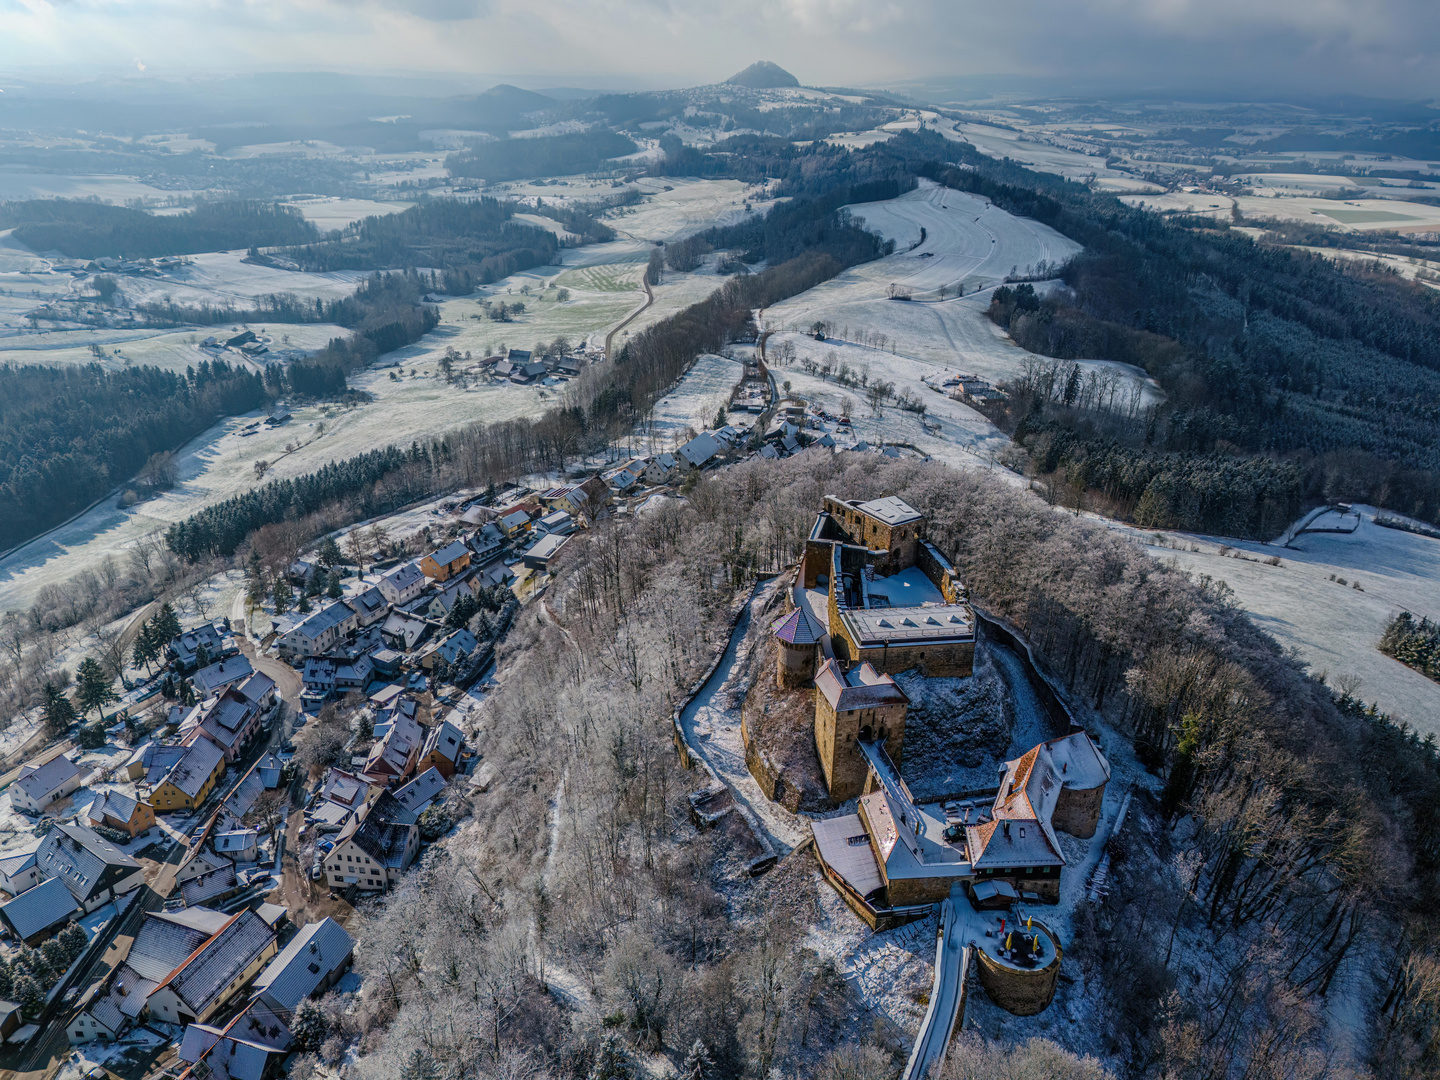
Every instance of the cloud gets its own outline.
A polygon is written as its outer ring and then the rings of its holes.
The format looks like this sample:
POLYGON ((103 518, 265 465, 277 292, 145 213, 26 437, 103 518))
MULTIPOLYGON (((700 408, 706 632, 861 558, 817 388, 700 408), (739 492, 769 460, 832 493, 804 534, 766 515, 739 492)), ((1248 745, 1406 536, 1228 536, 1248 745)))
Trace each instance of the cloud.
POLYGON ((12 71, 35 65, 123 65, 142 53, 151 75, 196 70, 321 69, 503 73, 582 84, 587 77, 632 75, 647 85, 689 85, 723 78, 765 54, 812 84, 849 84, 1006 74, 1161 91, 1360 93, 1420 98, 1440 95, 1440 24, 1433 0, 677 0, 227 0, 0 0, 0 62, 12 71))

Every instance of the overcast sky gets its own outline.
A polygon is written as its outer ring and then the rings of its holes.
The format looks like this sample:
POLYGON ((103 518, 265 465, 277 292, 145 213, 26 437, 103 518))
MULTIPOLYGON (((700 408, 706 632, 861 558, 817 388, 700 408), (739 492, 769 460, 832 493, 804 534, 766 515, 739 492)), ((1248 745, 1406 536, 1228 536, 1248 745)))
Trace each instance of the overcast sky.
POLYGON ((36 67, 72 66, 83 71, 123 68, 148 74, 269 69, 513 74, 557 85, 587 85, 587 79, 634 75, 636 85, 681 86, 721 80, 757 58, 773 59, 811 85, 871 85, 929 77, 1010 74, 1168 91, 1354 93, 1417 98, 1440 97, 1440 0, 0 0, 0 66, 15 75, 36 67))

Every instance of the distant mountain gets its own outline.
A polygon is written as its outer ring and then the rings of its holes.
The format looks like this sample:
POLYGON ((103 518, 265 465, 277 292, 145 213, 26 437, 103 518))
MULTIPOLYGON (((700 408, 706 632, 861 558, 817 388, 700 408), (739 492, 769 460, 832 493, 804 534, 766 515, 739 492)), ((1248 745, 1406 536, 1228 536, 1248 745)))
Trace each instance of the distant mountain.
POLYGON ((736 85, 754 89, 768 89, 788 87, 798 87, 800 83, 796 77, 773 62, 767 61, 758 61, 726 80, 727 84, 736 85))
POLYGON ((477 100, 494 104, 501 104, 518 112, 539 110, 554 105, 554 99, 542 94, 522 89, 509 84, 499 84, 479 94, 477 100))

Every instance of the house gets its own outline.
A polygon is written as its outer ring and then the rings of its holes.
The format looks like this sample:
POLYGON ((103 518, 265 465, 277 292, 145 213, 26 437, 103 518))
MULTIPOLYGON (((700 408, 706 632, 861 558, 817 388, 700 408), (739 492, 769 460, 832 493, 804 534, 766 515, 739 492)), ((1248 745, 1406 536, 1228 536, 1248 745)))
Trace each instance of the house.
POLYGON ((353 690, 363 691, 374 678, 374 670, 370 655, 361 655, 351 660, 343 661, 336 665, 334 671, 334 685, 336 692, 341 693, 353 690))
POLYGON ((389 602, 377 586, 369 586, 357 594, 347 599, 347 603, 356 614, 356 624, 358 628, 365 628, 383 620, 388 613, 389 602))
POLYGON ((273 753, 267 753, 257 762, 256 769, 261 778, 264 787, 269 791, 279 787, 283 771, 283 764, 280 758, 273 753))
POLYGON ((150 994, 193 954, 231 922, 231 916, 203 907, 176 912, 147 912, 121 964, 107 981, 97 982, 79 1002, 80 1011, 70 1022, 67 1033, 72 1045, 100 1039, 113 1040, 131 1023, 136 1022, 146 1010, 150 994))
POLYGON ((283 426, 289 422, 292 418, 291 412, 283 406, 277 406, 266 419, 266 424, 273 427, 283 426))
POLYGON ((461 597, 475 598, 481 583, 479 577, 467 570, 464 574, 449 581, 431 597, 430 604, 425 609, 425 613, 429 618, 439 621, 445 620, 461 597))
POLYGON ((238 863, 251 863, 258 860, 258 835, 254 829, 240 829, 216 833, 212 838, 212 845, 215 853, 238 863))
POLYGON ((258 341, 257 336, 252 330, 245 330, 227 339, 225 342, 226 347, 238 348, 246 344, 258 341))
POLYGON ((147 800, 157 811, 193 810, 204 802, 223 775, 226 767, 226 752, 208 738, 200 738, 180 749, 180 753, 167 768, 165 762, 172 754, 156 755, 158 764, 147 771, 146 783, 151 787, 147 800))
POLYGON ((0 919, 17 940, 32 946, 49 937, 82 910, 63 880, 58 878, 50 878, 0 906, 0 919))
POLYGON ((318 797, 306 815, 320 831, 334 831, 343 827, 353 815, 359 814, 385 790, 384 784, 338 768, 332 767, 318 797))
POLYGON ((498 519, 498 526, 507 538, 511 538, 528 527, 531 519, 529 513, 524 509, 516 509, 498 519))
POLYGON ((458 769, 460 756, 465 744, 465 736, 455 725, 446 720, 435 726, 426 737, 416 768, 419 772, 432 767, 438 769, 446 780, 454 776, 458 769))
POLYGON ((392 609, 381 629, 382 638, 394 648, 406 652, 411 650, 428 635, 433 626, 424 618, 413 614, 392 609))
MULTIPOLYGON (((195 907, 228 899, 238 892, 239 884, 235 865, 227 860, 220 865, 188 880, 179 886, 178 892, 186 907, 195 907)), ((217 855, 220 859, 225 860, 225 856, 217 855)))
POLYGON ((238 652, 232 637, 216 624, 205 624, 192 629, 184 631, 171 640, 166 648, 180 671, 188 671, 204 665, 238 652))
POLYGON ((712 434, 702 433, 679 448, 678 455, 686 468, 699 469, 724 452, 722 445, 712 434))
POLYGON ((302 1002, 323 993, 337 982, 349 965, 353 955, 354 941, 339 923, 328 917, 302 929, 256 978, 253 989, 257 999, 281 1018, 293 1016, 302 1002))
POLYGON ((12 898, 39 884, 42 879, 37 868, 35 858, 35 849, 28 852, 20 852, 0 857, 0 890, 12 898))
POLYGON ((24 765, 10 791, 12 806, 18 810, 37 814, 52 803, 73 794, 80 786, 85 772, 66 756, 62 754, 41 765, 24 765))
POLYGON ((36 865, 41 877, 61 880, 75 900, 86 912, 90 912, 145 884, 143 871, 140 864, 91 830, 82 826, 54 823, 49 829, 36 852, 36 865))
POLYGON ((676 479, 680 471, 680 463, 674 454, 667 452, 651 458, 645 468, 644 477, 645 481, 651 484, 661 484, 668 483, 676 479))
POLYGON ((420 569, 424 575, 434 581, 445 581, 468 568, 471 555, 469 548, 463 541, 457 539, 436 551, 425 556, 420 562, 420 569))
POLYGON ((253 674, 255 670, 249 659, 242 654, 222 659, 196 671, 191 677, 191 683, 198 697, 203 699, 214 696, 230 685, 248 678, 253 674))
POLYGON ((572 515, 565 511, 555 511, 538 519, 534 525, 534 531, 541 535, 552 534, 564 536, 574 531, 575 527, 575 521, 572 515))
POLYGON ((395 799, 408 810, 419 815, 444 791, 447 785, 445 777, 438 768, 431 767, 426 769, 408 783, 397 789, 394 793, 395 799))
POLYGON ((116 791, 105 791, 98 794, 86 812, 86 822, 92 828, 100 826, 125 832, 132 838, 146 832, 155 825, 154 810, 145 802, 116 791))
POLYGON ((208 849, 197 844, 182 862, 176 875, 176 882, 178 886, 228 865, 228 860, 216 855, 208 849))
POLYGON ((326 880, 333 889, 354 885, 362 891, 384 890, 398 881, 401 874, 413 861, 419 849, 419 834, 416 815, 402 806, 390 792, 383 792, 361 817, 355 818, 337 837, 336 845, 326 857, 323 864, 326 880))
POLYGON ((417 721, 409 717, 399 716, 384 737, 372 747, 367 757, 362 775, 365 780, 387 785, 399 782, 413 773, 424 743, 424 730, 417 721))
POLYGON ((302 683, 307 694, 323 698, 329 697, 336 688, 335 678, 336 662, 330 658, 312 657, 306 660, 302 673, 302 683))
POLYGON ((416 598, 429 582, 416 563, 410 562, 397 567, 381 577, 376 587, 391 604, 401 606, 416 598))
POLYGON ((325 654, 332 650, 340 641, 357 628, 357 613, 343 601, 335 601, 314 613, 281 637, 278 648, 281 656, 287 658, 306 658, 325 654))
POLYGON ((561 550, 573 538, 567 535, 550 533, 544 536, 522 553, 522 561, 525 566, 540 572, 549 571, 554 560, 561 550))
POLYGON ((628 491, 641 481, 648 465, 648 458, 634 458, 618 467, 602 474, 610 487, 618 492, 623 493, 628 491))
POLYGON ((490 368, 494 376, 498 378, 508 378, 517 370, 517 366, 507 359, 500 359, 490 368))
POLYGON ((231 686, 223 695, 199 706, 201 713, 199 723, 181 742, 188 744, 199 738, 207 739, 223 751, 225 764, 233 763, 261 731, 262 711, 258 705, 231 686))
POLYGON ((498 560, 482 568, 477 575, 484 586, 489 587, 502 586, 509 587, 517 576, 511 565, 502 560, 498 560))
POLYGON ((147 1006, 153 1019, 173 1024, 188 1024, 208 1021, 254 978, 277 950, 276 934, 256 912, 245 910, 232 917, 222 929, 191 955, 148 995, 147 1006))
POLYGON ((503 547, 506 539, 505 535, 495 522, 487 522, 475 533, 470 537, 469 544, 473 553, 472 565, 483 561, 493 555, 503 547))
POLYGON ((399 676, 403 659, 403 655, 391 649, 383 647, 368 653, 376 678, 382 680, 393 679, 399 676))
POLYGON ((275 1074, 278 1068, 270 1059, 283 1055, 294 1037, 277 1017, 268 1024, 257 1019, 255 1009, 248 1008, 223 1028, 199 1023, 187 1025, 177 1052, 178 1061, 187 1067, 179 1075, 178 1080, 260 1080, 275 1074), (236 1032, 248 1033, 252 1026, 260 1026, 262 1034, 253 1036, 236 1032))
POLYGON ((512 364, 524 364, 530 362, 533 354, 531 350, 513 349, 507 351, 506 360, 512 364))
POLYGON ((452 667, 468 658, 478 646, 478 642, 468 630, 462 628, 454 631, 428 646, 420 655, 418 659, 419 666, 426 671, 432 671, 438 659, 452 667))
POLYGON ((263 672, 256 672, 234 686, 237 691, 263 711, 273 707, 277 699, 277 683, 263 672))

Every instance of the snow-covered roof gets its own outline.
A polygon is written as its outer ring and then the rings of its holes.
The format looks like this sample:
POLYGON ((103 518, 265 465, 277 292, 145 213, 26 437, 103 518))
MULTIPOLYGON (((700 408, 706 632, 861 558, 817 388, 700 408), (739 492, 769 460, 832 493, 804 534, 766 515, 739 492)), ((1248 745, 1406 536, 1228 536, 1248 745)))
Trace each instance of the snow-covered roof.
POLYGON ((255 671, 251 662, 245 655, 236 655, 221 660, 197 671, 191 677, 195 689, 201 698, 211 696, 223 687, 248 677, 255 671))
POLYGON ((678 452, 683 459, 693 467, 698 467, 722 451, 721 443, 713 436, 708 433, 701 433, 681 447, 678 452))
POLYGON ((418 814, 424 811, 430 804, 446 787, 446 780, 436 767, 431 767, 411 781, 394 792, 395 799, 408 810, 418 814))
POLYGON ((293 1011, 323 983, 325 979, 348 960, 353 950, 354 941, 341 925, 328 917, 302 929, 256 978, 254 985, 255 993, 265 996, 278 1009, 293 1011))
POLYGON ((890 675, 878 673, 868 661, 847 673, 842 673, 834 660, 827 657, 816 676, 814 685, 836 712, 845 712, 861 709, 908 703, 908 698, 890 675))
POLYGON ((21 940, 28 939, 66 921, 78 908, 76 900, 60 878, 50 878, 0 906, 0 913, 21 940))
POLYGON ((463 541, 456 539, 428 556, 437 566, 445 567, 469 555, 469 549, 463 541))
POLYGON ((168 985, 185 1004, 198 1015, 208 1011, 237 979, 275 939, 274 931, 253 911, 246 910, 241 912, 169 978, 168 985))
POLYGON ((23 766, 16 784, 33 803, 42 803, 50 801, 52 794, 71 780, 81 775, 82 770, 62 753, 39 767, 23 766))

